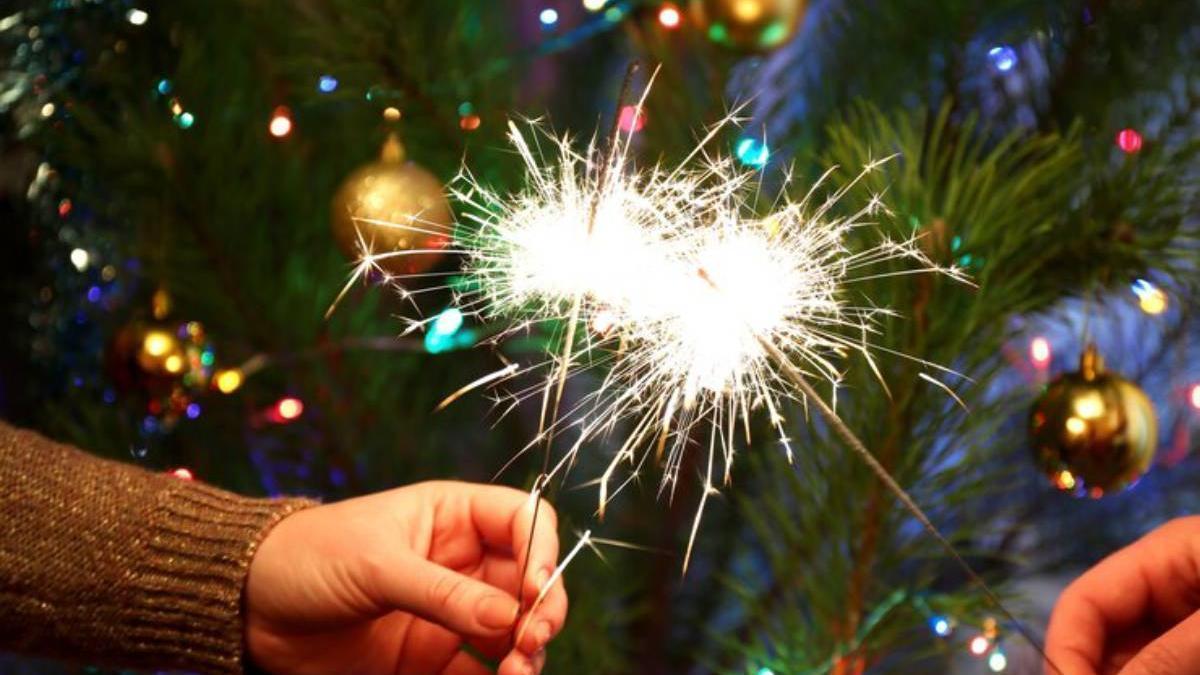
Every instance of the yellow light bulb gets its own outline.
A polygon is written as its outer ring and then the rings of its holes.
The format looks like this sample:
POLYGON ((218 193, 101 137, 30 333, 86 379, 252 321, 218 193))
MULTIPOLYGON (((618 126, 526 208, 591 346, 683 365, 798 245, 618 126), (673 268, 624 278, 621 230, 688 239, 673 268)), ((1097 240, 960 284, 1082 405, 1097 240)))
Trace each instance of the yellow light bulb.
POLYGON ((1160 289, 1155 288, 1142 294, 1139 299, 1139 305, 1143 312, 1150 315, 1158 315, 1163 313, 1167 309, 1168 301, 1166 293, 1160 289))
POLYGON ((244 377, 240 369, 235 368, 224 370, 218 372, 214 379, 217 388, 221 393, 228 394, 232 393, 238 389, 243 383, 244 377))
POLYGON ((148 356, 157 357, 165 355, 171 348, 173 340, 168 334, 162 331, 152 331, 147 333, 143 341, 143 350, 148 356))

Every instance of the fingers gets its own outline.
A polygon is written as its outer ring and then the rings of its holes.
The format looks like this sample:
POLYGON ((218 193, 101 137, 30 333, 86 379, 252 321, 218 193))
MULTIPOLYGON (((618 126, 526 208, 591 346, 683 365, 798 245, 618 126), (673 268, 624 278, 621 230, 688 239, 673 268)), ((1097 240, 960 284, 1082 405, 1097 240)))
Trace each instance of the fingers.
POLYGON ((1120 671, 1120 675, 1200 675, 1200 640, 1195 639, 1200 632, 1200 613, 1193 613, 1144 648, 1120 671))
POLYGON ((535 654, 545 648, 549 641, 561 631, 567 614, 568 600, 561 578, 558 578, 546 594, 542 602, 535 611, 528 614, 523 618, 521 628, 518 632, 519 640, 516 646, 527 654, 535 654))
MULTIPOLYGON (((564 624, 568 606, 567 595, 560 576, 550 588, 536 610, 523 616, 515 634, 518 638, 517 648, 531 655, 545 648, 550 639, 560 632, 564 624)), ((520 574, 519 564, 509 557, 493 554, 486 554, 476 576, 491 585, 511 593, 516 593, 520 574)), ((530 608, 538 594, 530 589, 526 593, 526 610, 530 608)))
POLYGON ((1200 580, 1196 573, 1198 535, 1200 531, 1200 519, 1188 518, 1171 522, 1107 558, 1080 577, 1066 589, 1056 605, 1047 635, 1046 651, 1049 659, 1070 675, 1100 673, 1113 641, 1142 622, 1171 627, 1200 606, 1200 580))
POLYGON ((515 623, 519 608, 515 598, 496 587, 415 556, 406 556, 394 566, 386 569, 378 567, 370 568, 363 582, 365 592, 376 596, 391 607, 414 613, 465 636, 492 637, 506 634, 515 623))
POLYGON ((541 672, 545 662, 545 653, 541 652, 532 657, 517 651, 513 651, 502 661, 497 671, 497 675, 534 675, 541 672))
POLYGON ((557 516, 552 506, 543 499, 537 509, 537 529, 532 534, 532 547, 530 541, 536 503, 529 494, 506 487, 460 483, 453 485, 458 489, 468 491, 471 519, 480 536, 492 547, 510 550, 518 564, 525 568, 526 551, 530 556, 525 593, 538 593, 537 573, 545 569, 547 578, 556 564, 558 555, 557 516))
POLYGON ((514 554, 519 565, 527 570, 523 583, 525 596, 532 599, 537 597, 557 566, 559 551, 559 543, 557 535, 557 514, 551 505, 544 500, 539 500, 540 506, 535 509, 535 502, 527 496, 523 505, 516 513, 513 523, 514 554), (536 509, 536 532, 534 529, 535 511, 536 509), (527 551, 530 559, 526 562, 527 551), (532 532, 532 545, 529 543, 532 532))

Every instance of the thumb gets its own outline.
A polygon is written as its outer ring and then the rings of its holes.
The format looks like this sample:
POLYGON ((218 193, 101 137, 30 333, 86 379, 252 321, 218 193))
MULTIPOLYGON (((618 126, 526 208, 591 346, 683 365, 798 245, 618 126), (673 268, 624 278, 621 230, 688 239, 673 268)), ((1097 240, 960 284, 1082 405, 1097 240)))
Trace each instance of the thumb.
POLYGON ((1200 675, 1200 611, 1188 617, 1147 645, 1120 671, 1120 675, 1200 675))
POLYGON ((503 635, 512 629, 518 615, 519 606, 515 598, 500 589, 468 576, 421 558, 410 556, 400 566, 370 574, 375 578, 367 582, 378 597, 391 607, 417 614, 464 636, 493 637, 503 635))

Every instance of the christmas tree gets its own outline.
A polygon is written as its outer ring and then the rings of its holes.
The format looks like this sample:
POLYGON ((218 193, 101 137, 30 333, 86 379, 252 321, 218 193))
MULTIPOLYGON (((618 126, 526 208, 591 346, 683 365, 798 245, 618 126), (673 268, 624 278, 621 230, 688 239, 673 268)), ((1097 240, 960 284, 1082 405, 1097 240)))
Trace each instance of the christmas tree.
MULTIPOLYGON (((1194 365, 1197 127, 1200 4, 1164 0, 863 2, 782 0, 424 2, 338 0, 163 2, 39 0, 0 18, 5 67, 0 96, 5 336, 0 356, 0 416, 96 452, 248 494, 304 494, 332 500, 436 477, 498 482, 530 490, 542 470, 539 451, 519 454, 542 429, 537 400, 514 406, 488 386, 466 391, 443 409, 443 399, 505 364, 541 360, 562 350, 563 326, 533 327, 494 343, 495 323, 455 305, 469 282, 453 249, 471 227, 463 200, 442 201, 465 165, 475 183, 499 195, 521 191, 529 177, 508 139, 509 122, 538 117, 545 128, 603 148, 617 129, 640 166, 689 161, 699 135, 732 112, 741 122, 720 127, 707 148, 752 172, 759 193, 797 201, 834 166, 822 189, 846 192, 835 213, 880 199, 886 206, 846 237, 849 253, 867 251, 883 237, 909 241, 934 265, 963 270, 970 284, 939 275, 906 275, 899 261, 847 288, 855 303, 884 307, 871 338, 875 360, 850 352, 837 360, 836 412, 1030 630, 1039 634, 1049 608, 1031 600, 1030 584, 1056 583, 1171 516, 1196 510, 1191 434, 1200 404, 1200 370, 1194 365), (1091 386, 1123 401, 1125 452, 1081 465, 1063 410, 1091 386), (363 246, 419 252, 381 261, 347 286, 363 246), (445 229, 401 233, 380 224, 416 215, 445 229), (855 183, 859 168, 895 156, 855 183), (630 61, 643 65, 623 87, 630 61)), ((751 413, 728 484, 708 495, 701 440, 682 435, 676 482, 661 492, 654 457, 597 521, 594 479, 613 459, 625 429, 583 447, 570 474, 552 487, 566 543, 584 531, 632 546, 583 550, 566 572, 572 614, 549 656, 548 672, 689 673, 1036 672, 1038 659, 1014 622, 981 592, 827 420, 795 401, 781 413, 789 454, 761 410, 751 413), (698 503, 707 502, 685 576, 680 573, 698 503)), ((567 408, 606 377, 603 363, 564 387, 567 408)), ((539 384, 534 377, 502 383, 507 391, 539 384)))

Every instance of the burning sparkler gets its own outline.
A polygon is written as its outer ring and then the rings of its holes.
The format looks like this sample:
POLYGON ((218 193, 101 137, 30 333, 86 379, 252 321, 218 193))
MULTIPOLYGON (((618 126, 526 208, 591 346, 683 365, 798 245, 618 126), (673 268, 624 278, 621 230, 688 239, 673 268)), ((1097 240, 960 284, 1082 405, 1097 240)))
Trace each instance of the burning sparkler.
MULTIPOLYGON (((677 168, 637 171, 627 157, 629 139, 616 134, 606 150, 594 141, 578 153, 569 137, 555 138, 534 123, 530 134, 510 123, 509 138, 526 165, 526 188, 512 196, 494 193, 464 169, 450 191, 466 208, 469 233, 458 240, 469 281, 457 299, 462 311, 509 325, 495 340, 539 324, 565 325, 562 347, 524 369, 511 364, 476 381, 490 386, 541 369, 544 383, 513 392, 514 402, 541 397, 542 426, 525 451, 573 428, 575 440, 552 468, 548 460, 534 488, 535 495, 570 466, 588 442, 624 429, 620 448, 598 480, 598 515, 653 455, 664 464, 660 491, 674 491, 690 439, 703 429, 708 437, 703 489, 687 545, 685 574, 708 497, 717 491, 714 475, 719 468, 727 484, 739 443, 750 443, 750 418, 763 409, 790 459, 793 451, 786 432, 785 410, 790 403, 812 404, 1005 613, 1009 614, 912 500, 818 394, 809 380, 823 380, 836 395, 842 358, 854 352, 863 357, 886 389, 871 343, 889 309, 850 302, 848 290, 858 281, 917 273, 938 274, 966 282, 958 267, 937 265, 924 254, 915 238, 892 240, 870 225, 885 209, 880 195, 872 195, 859 210, 846 209, 842 200, 887 160, 872 161, 841 188, 823 195, 829 172, 799 199, 760 205, 755 178, 728 158, 706 154, 705 146, 732 118, 714 127, 677 168), (605 369, 597 387, 559 413, 562 384, 569 376, 597 365, 605 369), (551 159, 546 162, 542 143, 551 145, 551 159), (616 483, 621 466, 629 467, 623 481, 616 483)), ((780 194, 794 191, 790 174, 780 194)), ((932 376, 924 378, 954 394, 932 376)))

